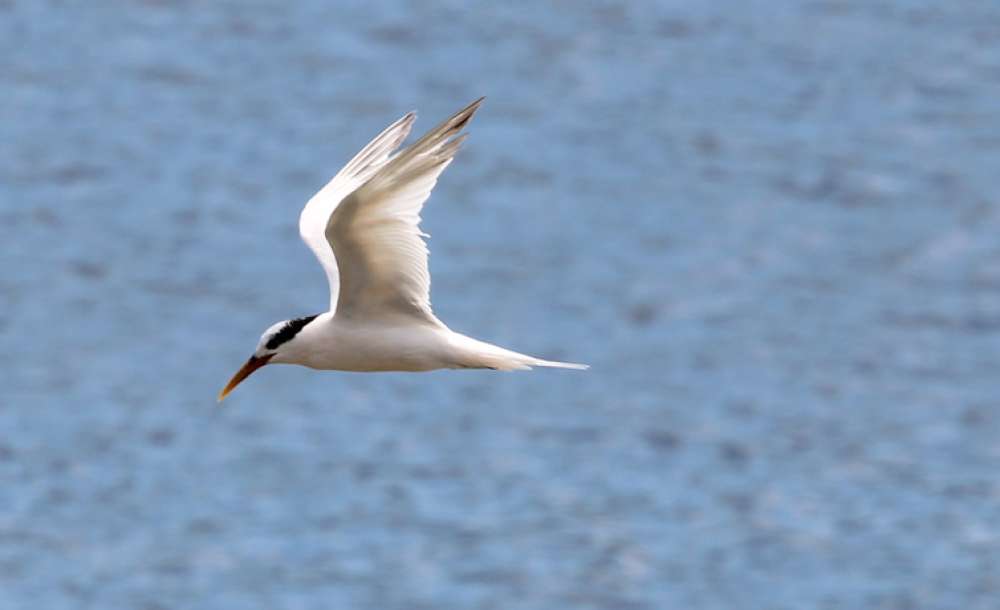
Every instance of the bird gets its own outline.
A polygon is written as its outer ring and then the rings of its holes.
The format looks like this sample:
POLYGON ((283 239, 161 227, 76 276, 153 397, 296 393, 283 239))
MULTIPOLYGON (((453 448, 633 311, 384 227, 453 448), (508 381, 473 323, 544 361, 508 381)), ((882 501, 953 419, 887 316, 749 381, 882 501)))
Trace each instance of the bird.
POLYGON ((479 98, 422 136, 411 145, 398 151, 415 122, 416 112, 406 113, 367 144, 304 206, 299 219, 299 234, 323 267, 331 290, 328 312, 281 321, 265 329, 253 353, 218 394, 219 403, 253 372, 269 364, 297 364, 314 369, 364 372, 391 371, 419 372, 440 369, 526 370, 535 367, 586 369, 587 365, 548 360, 512 351, 453 331, 436 317, 431 308, 428 251, 420 226, 421 210, 443 171, 449 166, 468 134, 462 132, 486 98, 479 98))

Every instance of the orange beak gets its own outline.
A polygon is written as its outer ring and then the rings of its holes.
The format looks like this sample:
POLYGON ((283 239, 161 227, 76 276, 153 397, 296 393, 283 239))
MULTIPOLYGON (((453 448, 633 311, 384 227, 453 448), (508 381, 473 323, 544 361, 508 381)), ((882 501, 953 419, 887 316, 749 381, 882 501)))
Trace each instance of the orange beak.
POLYGON ((255 371, 267 364, 274 354, 270 354, 260 358, 252 355, 247 361, 236 373, 230 380, 218 396, 219 403, 238 385, 255 371))

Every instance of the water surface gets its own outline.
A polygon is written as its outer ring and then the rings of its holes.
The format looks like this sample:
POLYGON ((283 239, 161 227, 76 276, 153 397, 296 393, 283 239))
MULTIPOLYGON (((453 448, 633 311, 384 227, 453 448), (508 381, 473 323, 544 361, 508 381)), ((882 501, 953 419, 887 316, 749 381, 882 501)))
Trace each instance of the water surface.
POLYGON ((70 3, 0 1, 0 369, 0 607, 63 609, 591 608, 600 609, 994 609, 1000 580, 1000 418, 1000 265, 997 161, 1000 150, 1000 9, 989 3, 868 2, 544 3, 466 8, 465 3, 189 2, 70 3), (419 108, 421 131, 481 94, 489 96, 467 144, 426 207, 435 309, 453 328, 532 354, 591 363, 590 372, 343 374, 273 366, 250 379, 218 410, 213 397, 271 322, 320 310, 328 300, 322 273, 296 235, 300 207, 360 146, 403 112, 419 108))

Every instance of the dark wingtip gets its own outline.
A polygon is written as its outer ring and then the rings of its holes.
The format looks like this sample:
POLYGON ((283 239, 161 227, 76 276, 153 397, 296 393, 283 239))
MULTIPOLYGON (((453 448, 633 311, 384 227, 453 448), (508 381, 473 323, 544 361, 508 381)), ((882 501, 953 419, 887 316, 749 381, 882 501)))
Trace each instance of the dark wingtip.
POLYGON ((452 129, 459 130, 466 126, 485 99, 484 95, 471 103, 454 115, 454 124, 452 125, 452 129))
POLYGON ((481 96, 467 106, 467 110, 469 110, 470 114, 475 112, 482 104, 485 100, 487 96, 481 96))

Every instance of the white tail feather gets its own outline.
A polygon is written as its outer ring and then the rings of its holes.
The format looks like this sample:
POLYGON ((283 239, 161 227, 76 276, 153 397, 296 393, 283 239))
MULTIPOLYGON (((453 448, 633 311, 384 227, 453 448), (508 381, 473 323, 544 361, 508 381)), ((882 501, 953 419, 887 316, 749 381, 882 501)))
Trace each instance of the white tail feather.
POLYGON ((504 371, 523 370, 528 370, 536 366, 541 367, 586 370, 590 366, 580 364, 545 360, 506 349, 456 333, 451 333, 450 342, 456 350, 455 357, 455 367, 460 368, 487 368, 504 371))
POLYGON ((586 370, 590 368, 589 365, 584 364, 563 362, 557 361, 537 360, 531 364, 534 366, 553 368, 560 368, 578 370, 586 370))

